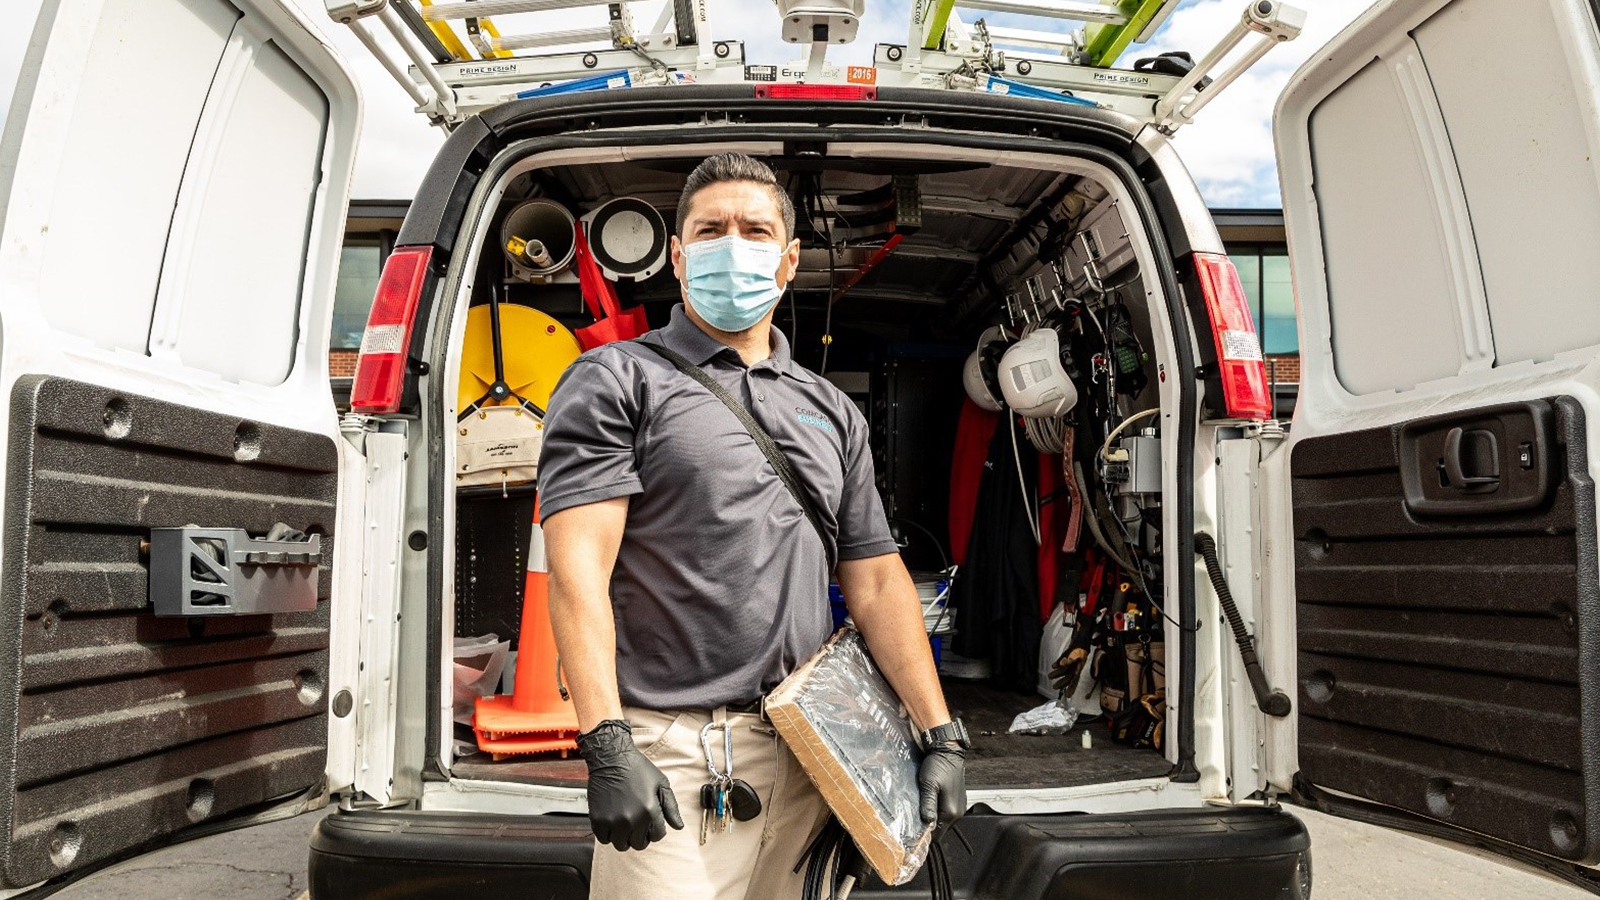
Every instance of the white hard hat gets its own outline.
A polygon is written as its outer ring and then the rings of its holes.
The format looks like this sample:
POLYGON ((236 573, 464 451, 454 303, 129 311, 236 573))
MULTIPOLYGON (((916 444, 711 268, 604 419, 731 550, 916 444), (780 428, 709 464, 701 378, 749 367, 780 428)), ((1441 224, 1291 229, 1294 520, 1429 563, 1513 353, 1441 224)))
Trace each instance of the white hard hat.
POLYGON ((993 412, 999 412, 1004 408, 996 391, 998 359, 1003 351, 1002 345, 1006 337, 1003 327, 995 326, 987 330, 980 336, 978 345, 968 357, 964 365, 962 376, 964 388, 972 401, 982 409, 993 412))
POLYGON ((999 378, 1005 401, 1019 415, 1029 418, 1051 418, 1063 416, 1075 406, 1079 395, 1061 363, 1059 336, 1053 328, 1045 327, 1026 335, 1008 349, 1000 361, 999 378))

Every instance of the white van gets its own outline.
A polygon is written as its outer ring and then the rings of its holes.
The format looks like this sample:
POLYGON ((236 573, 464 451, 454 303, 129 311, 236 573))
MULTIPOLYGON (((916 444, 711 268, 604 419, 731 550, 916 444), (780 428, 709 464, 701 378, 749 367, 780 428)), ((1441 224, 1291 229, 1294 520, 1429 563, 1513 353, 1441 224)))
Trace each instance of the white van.
MULTIPOLYGON (((689 167, 716 149, 743 149, 787 174, 817 173, 830 197, 917 175, 923 226, 832 310, 834 332, 887 343, 935 334, 964 353, 1036 274, 1048 222, 1067 221, 1066 243, 1124 255, 1117 295, 1148 358, 1142 368, 1164 466, 1147 506, 1164 540, 1149 548, 1166 614, 1167 737, 1164 754, 1045 738, 977 746, 968 783, 973 810, 947 843, 960 897, 1309 897, 1308 837, 1282 801, 1459 839, 1592 886, 1600 856, 1600 569, 1591 445, 1600 444, 1600 131, 1600 31, 1588 0, 1387 0, 1362 17, 1299 73, 1279 103, 1275 129, 1298 300, 1303 382, 1292 428, 1271 423, 1249 313, 1195 185, 1161 131, 1090 105, 952 90, 786 91, 741 85, 685 85, 515 100, 456 127, 417 193, 378 292, 353 417, 338 419, 328 389, 326 354, 336 263, 361 107, 350 75, 305 18, 281 0, 45 0, 0 150, 0 387, 8 398, 0 588, 10 620, 0 650, 12 687, 0 692, 1 896, 51 888, 164 844, 337 804, 312 837, 312 897, 585 896, 590 848, 580 761, 500 761, 458 752, 451 737, 451 644, 458 630, 459 508, 450 478, 463 323, 498 268, 498 217, 531 196, 589 209, 616 196, 645 196, 669 216, 689 167), (1252 689, 1213 581, 1226 585, 1288 715, 1266 715, 1252 689), (1216 536, 1221 568, 1214 580, 1195 553, 1197 532, 1216 536), (1094 231, 1066 211, 1105 207, 1121 227, 1094 231)), ((998 722, 1016 696, 960 687, 959 711, 998 722)), ((828 254, 807 253, 808 309, 829 307, 828 254)), ((673 298, 672 284, 644 282, 634 298, 657 315, 673 298)), ((575 315, 574 293, 529 296, 575 315)), ((856 896, 915 895, 918 884, 856 896)))

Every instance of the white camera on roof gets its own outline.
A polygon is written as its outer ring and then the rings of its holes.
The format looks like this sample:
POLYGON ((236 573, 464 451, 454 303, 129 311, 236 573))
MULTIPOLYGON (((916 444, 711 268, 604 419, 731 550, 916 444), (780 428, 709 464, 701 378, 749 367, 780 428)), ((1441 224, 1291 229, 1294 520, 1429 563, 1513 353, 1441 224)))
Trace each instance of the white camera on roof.
POLYGON ((1307 17, 1303 9, 1274 0, 1255 0, 1247 6, 1244 17, 1245 25, 1251 29, 1280 41, 1290 40, 1302 33, 1307 17))
POLYGON ((827 30, 824 39, 830 44, 842 44, 854 41, 857 35, 861 16, 865 13, 865 0, 774 0, 783 19, 782 34, 784 40, 793 43, 812 43, 818 39, 818 26, 827 30))

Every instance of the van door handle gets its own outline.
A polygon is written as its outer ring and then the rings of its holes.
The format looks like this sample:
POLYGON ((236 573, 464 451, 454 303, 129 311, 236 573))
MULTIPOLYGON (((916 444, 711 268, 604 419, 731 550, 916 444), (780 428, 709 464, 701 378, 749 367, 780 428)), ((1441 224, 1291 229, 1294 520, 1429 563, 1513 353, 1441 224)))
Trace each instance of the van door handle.
POLYGON ((1444 470, 1450 485, 1466 492, 1488 493, 1498 486, 1500 478, 1500 459, 1498 440, 1494 432, 1487 429, 1468 429, 1458 426, 1451 429, 1446 435, 1443 460, 1444 470), (1475 441, 1487 440, 1491 470, 1486 474, 1467 474, 1464 462, 1465 445, 1469 434, 1475 441))

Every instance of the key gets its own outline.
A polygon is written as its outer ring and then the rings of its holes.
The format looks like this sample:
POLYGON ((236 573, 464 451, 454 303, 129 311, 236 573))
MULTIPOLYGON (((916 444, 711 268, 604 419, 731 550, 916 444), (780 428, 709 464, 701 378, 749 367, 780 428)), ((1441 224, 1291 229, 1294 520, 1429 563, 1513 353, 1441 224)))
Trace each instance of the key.
POLYGON ((717 798, 717 813, 722 832, 727 833, 731 828, 732 818, 729 814, 728 801, 728 782, 725 775, 723 780, 719 782, 717 798))
POLYGON ((708 841, 713 815, 717 807, 717 784, 712 782, 702 785, 700 800, 702 807, 702 826, 700 834, 700 845, 705 845, 708 841))
POLYGON ((761 798, 748 783, 741 779, 732 779, 728 792, 728 804, 731 811, 732 818, 740 822, 750 821, 760 815, 762 808, 761 798))

